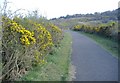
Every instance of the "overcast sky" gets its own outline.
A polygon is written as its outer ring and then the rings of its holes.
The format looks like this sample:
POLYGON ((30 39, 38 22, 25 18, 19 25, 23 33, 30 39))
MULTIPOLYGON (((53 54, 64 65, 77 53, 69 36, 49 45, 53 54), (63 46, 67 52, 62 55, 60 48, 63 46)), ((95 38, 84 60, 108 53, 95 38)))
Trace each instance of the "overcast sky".
MULTIPOLYGON (((36 9, 38 9, 39 10, 41 15, 45 16, 49 19, 50 18, 58 17, 67 15, 68 13, 69 15, 76 14, 81 14, 79 13, 83 14, 90 13, 99 12, 103 12, 109 10, 113 10, 118 8, 118 4, 119 0, 7 0, 13 3, 10 4, 11 9, 13 10, 20 9, 20 8, 32 11, 36 9)), ((0 2, 1 4, 3 0, 0 0, 0 2)))

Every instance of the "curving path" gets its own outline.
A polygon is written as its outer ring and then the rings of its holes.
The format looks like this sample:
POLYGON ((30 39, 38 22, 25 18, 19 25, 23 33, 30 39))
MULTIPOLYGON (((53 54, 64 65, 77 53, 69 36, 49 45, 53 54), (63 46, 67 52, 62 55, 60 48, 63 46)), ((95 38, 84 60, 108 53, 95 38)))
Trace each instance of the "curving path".
POLYGON ((71 34, 73 39, 72 52, 72 59, 71 57, 72 63, 75 67, 75 79, 72 80, 76 81, 117 81, 118 79, 118 60, 111 55, 111 54, 107 52, 92 40, 89 38, 77 32, 69 31, 71 34))

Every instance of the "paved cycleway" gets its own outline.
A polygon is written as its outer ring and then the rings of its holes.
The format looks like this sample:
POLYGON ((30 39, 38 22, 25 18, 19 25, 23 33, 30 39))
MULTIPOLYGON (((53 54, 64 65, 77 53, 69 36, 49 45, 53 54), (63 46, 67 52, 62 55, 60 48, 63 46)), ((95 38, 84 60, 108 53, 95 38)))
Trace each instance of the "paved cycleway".
POLYGON ((96 43, 96 42, 89 38, 77 32, 72 31, 68 31, 71 33, 73 41, 72 48, 72 58, 71 56, 72 63, 75 67, 75 77, 74 81, 117 81, 118 79, 118 60, 109 53, 104 49, 96 43))

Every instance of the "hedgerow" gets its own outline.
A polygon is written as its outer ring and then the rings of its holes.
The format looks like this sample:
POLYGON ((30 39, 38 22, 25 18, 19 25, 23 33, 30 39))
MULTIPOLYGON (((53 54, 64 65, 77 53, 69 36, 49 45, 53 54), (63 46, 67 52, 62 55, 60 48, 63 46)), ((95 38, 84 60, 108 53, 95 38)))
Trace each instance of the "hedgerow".
POLYGON ((112 39, 113 39, 117 40, 118 38, 118 30, 117 26, 118 28, 117 23, 113 22, 110 22, 110 23, 98 25, 99 26, 92 26, 88 25, 90 26, 86 25, 82 25, 78 24, 73 27, 72 29, 76 31, 82 31, 88 33, 95 34, 105 37, 112 39))
POLYGON ((6 17, 2 17, 3 37, 2 35, 2 63, 3 67, 2 76, 2 80, 15 80, 22 76, 24 73, 25 75, 27 71, 34 66, 40 64, 45 64, 46 62, 46 57, 51 51, 53 46, 58 45, 60 42, 63 36, 62 37, 62 32, 60 28, 51 23, 48 23, 46 27, 43 23, 39 23, 28 18, 22 18, 14 17, 13 19, 6 17))

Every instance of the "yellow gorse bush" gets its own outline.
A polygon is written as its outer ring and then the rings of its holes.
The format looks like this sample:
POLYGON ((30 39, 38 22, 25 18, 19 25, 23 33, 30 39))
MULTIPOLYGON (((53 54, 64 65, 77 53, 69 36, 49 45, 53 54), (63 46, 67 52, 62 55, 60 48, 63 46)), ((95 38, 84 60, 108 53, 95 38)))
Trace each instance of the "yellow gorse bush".
POLYGON ((61 29, 54 25, 55 24, 51 24, 49 25, 53 28, 51 29, 57 32, 62 33, 61 29))
MULTIPOLYGON (((39 64, 38 63, 40 64, 43 59, 44 61, 44 57, 51 51, 51 47, 55 44, 54 43, 53 37, 56 35, 51 35, 51 33, 45 28, 47 27, 45 27, 41 24, 39 23, 26 18, 23 20, 22 20, 17 17, 15 17, 14 20, 15 21, 18 23, 19 23, 24 26, 25 26, 25 29, 26 27, 29 31, 34 32, 34 36, 36 40, 35 46, 34 47, 35 51, 33 52, 34 54, 33 53, 35 60, 34 58, 35 64, 39 64)), ((24 42, 26 38, 26 37, 23 36, 23 40, 22 41, 24 42)), ((29 44, 29 42, 26 42, 26 44, 29 44)), ((52 27, 51 30, 53 30, 52 27)))
POLYGON ((5 28, 11 32, 13 33, 16 32, 20 34, 20 40, 23 45, 30 46, 28 45, 33 44, 37 41, 36 40, 34 37, 34 32, 31 32, 27 30, 20 25, 15 22, 16 21, 11 20, 8 18, 3 17, 3 22, 4 20, 6 24, 4 25, 6 25, 5 28))
POLYGON ((37 44, 37 50, 41 53, 39 54, 35 54, 36 59, 38 63, 41 63, 41 60, 43 63, 44 57, 49 51, 53 44, 52 38, 50 32, 45 29, 45 27, 44 27, 40 24, 35 23, 33 24, 36 29, 35 33, 36 31, 35 36, 37 40, 36 46, 37 44), (39 58, 38 59, 38 57, 39 57, 39 58))
POLYGON ((89 33, 93 33, 106 37, 112 38, 116 38, 117 40, 117 34, 118 32, 117 27, 117 23, 113 22, 109 22, 111 23, 102 24, 95 26, 90 25, 92 26, 89 25, 82 25, 82 27, 79 23, 79 25, 75 25, 73 28, 73 30, 82 31, 89 33))
POLYGON ((60 42, 63 36, 62 34, 62 30, 58 27, 55 25, 51 23, 49 23, 46 27, 48 28, 45 28, 49 31, 52 37, 53 42, 55 46, 59 45, 60 42))
POLYGON ((27 18, 20 18, 16 17, 12 19, 11 19, 7 17, 2 17, 3 36, 2 39, 3 45, 2 50, 4 53, 5 54, 1 57, 5 57, 3 59, 3 63, 5 67, 3 74, 4 74, 12 68, 12 71, 15 71, 13 72, 9 72, 9 73, 4 76, 6 76, 5 79, 14 79, 18 77, 19 77, 20 73, 19 72, 23 69, 27 69, 32 67, 32 65, 35 65, 42 64, 46 63, 45 59, 48 54, 52 51, 52 47, 56 44, 58 44, 58 40, 60 42, 62 35, 62 31, 56 26, 50 23, 51 24, 48 24, 46 23, 48 27, 45 26, 41 23, 39 23, 35 21, 31 20, 27 18), (11 64, 9 64, 10 60, 12 60, 11 64), (15 77, 13 76, 15 72, 15 77), (14 58, 11 58, 12 57, 14 58), (9 66, 6 66, 7 65, 9 66))
POLYGON ((74 30, 77 30, 81 29, 81 26, 79 25, 75 25, 74 28, 74 30))
POLYGON ((94 29, 96 30, 94 31, 99 32, 100 30, 100 28, 98 27, 94 29))

